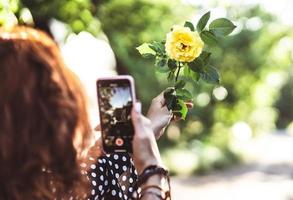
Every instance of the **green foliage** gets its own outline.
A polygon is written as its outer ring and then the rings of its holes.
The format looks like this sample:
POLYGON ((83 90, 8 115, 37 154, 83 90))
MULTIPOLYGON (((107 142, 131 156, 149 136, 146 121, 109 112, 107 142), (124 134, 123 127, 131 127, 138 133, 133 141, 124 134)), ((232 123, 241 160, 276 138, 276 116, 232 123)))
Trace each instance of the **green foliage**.
POLYGON ((141 45, 142 46, 137 47, 137 49, 142 56, 147 57, 151 57, 155 55, 156 55, 156 51, 151 48, 150 45, 151 44, 145 43, 141 45))
POLYGON ((176 88, 174 89, 181 89, 185 86, 186 82, 182 80, 180 80, 176 82, 174 87, 176 88))
POLYGON ((209 64, 210 59, 211 55, 211 53, 206 51, 203 51, 200 56, 199 58, 201 59, 204 64, 205 65, 209 64))
POLYGON ((184 25, 184 27, 186 27, 190 28, 191 31, 195 31, 194 25, 190 22, 186 21, 184 25))
POLYGON ((100 23, 98 19, 94 15, 94 11, 95 9, 92 4, 91 0, 52 0, 48 1, 30 0, 22 0, 21 2, 23 6, 29 8, 35 20, 36 24, 41 26, 45 26, 49 23, 50 19, 54 18, 68 24, 68 26, 72 32, 78 33, 82 31, 87 31, 91 33, 96 36, 101 33, 100 23))
POLYGON ((215 19, 214 22, 213 20, 209 26, 210 31, 216 35, 222 36, 226 36, 230 34, 236 27, 231 21, 225 18, 221 18, 219 19, 215 19))
POLYGON ((210 11, 206 13, 202 16, 197 24, 197 30, 200 32, 205 28, 207 24, 210 17, 210 11))
POLYGON ((171 71, 176 69, 177 68, 177 64, 175 60, 169 59, 168 60, 168 64, 167 62, 168 67, 171 71))
POLYGON ((179 97, 177 98, 182 100, 186 102, 187 102, 191 101, 193 97, 191 93, 187 90, 183 88, 175 88, 176 90, 176 96, 179 97))
POLYGON ((175 107, 174 111, 173 109, 173 114, 174 112, 176 116, 179 116, 183 119, 185 119, 188 111, 187 105, 186 105, 185 101, 184 101, 180 99, 178 99, 177 106, 178 108, 175 107))
POLYGON ((218 40, 216 36, 213 32, 205 30, 201 32, 200 35, 201 39, 207 44, 213 46, 217 45, 218 44, 218 40))
POLYGON ((210 65, 205 66, 202 70, 201 70, 199 74, 200 74, 200 77, 204 80, 209 83, 215 84, 219 84, 220 82, 220 75, 217 69, 210 65))
POLYGON ((18 23, 17 17, 16 14, 19 10, 19 1, 17 0, 12 0, 8 1, 1 1, 0 4, 0 26, 9 27, 10 27, 18 23))
POLYGON ((198 58, 192 62, 188 65, 191 70, 198 73, 203 70, 201 69, 203 68, 205 63, 203 61, 200 57, 198 58))

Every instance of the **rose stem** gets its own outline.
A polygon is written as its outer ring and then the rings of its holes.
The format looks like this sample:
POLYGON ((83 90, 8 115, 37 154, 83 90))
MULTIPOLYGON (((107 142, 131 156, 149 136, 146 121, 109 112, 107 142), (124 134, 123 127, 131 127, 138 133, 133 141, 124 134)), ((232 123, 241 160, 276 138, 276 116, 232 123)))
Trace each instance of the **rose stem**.
POLYGON ((175 79, 175 84, 177 82, 179 75, 179 73, 181 69, 181 62, 179 62, 179 66, 175 79))

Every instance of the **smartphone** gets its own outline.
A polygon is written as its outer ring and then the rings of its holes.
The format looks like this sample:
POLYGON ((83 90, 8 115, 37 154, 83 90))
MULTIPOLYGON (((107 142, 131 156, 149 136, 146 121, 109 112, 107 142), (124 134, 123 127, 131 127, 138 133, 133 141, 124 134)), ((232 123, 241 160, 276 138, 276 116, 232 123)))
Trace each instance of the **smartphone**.
POLYGON ((99 109, 101 125, 102 139, 103 148, 106 153, 125 152, 132 153, 132 143, 134 132, 131 116, 131 112, 135 98, 134 81, 132 77, 127 75, 118 76, 107 78, 101 78, 96 81, 97 89, 99 109))

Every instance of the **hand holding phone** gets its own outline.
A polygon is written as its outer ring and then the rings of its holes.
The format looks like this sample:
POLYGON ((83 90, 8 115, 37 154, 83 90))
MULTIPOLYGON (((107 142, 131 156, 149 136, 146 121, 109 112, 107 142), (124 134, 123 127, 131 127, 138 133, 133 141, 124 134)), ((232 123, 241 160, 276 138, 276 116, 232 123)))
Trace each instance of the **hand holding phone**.
POLYGON ((135 102, 134 81, 131 76, 114 76, 116 77, 105 78, 101 78, 97 80, 97 89, 99 108, 100 118, 101 122, 102 142, 105 153, 124 152, 132 153, 132 143, 134 132, 131 116, 131 112, 133 105, 134 100, 135 102))

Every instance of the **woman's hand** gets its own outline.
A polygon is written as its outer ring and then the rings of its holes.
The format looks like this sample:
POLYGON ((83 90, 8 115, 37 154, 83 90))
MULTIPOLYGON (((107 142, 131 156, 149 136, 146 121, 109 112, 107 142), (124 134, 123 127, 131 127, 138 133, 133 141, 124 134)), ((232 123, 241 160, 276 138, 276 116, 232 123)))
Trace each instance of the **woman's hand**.
POLYGON ((140 113, 141 107, 140 103, 137 103, 132 110, 132 120, 134 127, 135 132, 133 140, 133 158, 135 166, 139 174, 148 166, 151 165, 157 165, 162 166, 162 163, 159 151, 153 131, 151 124, 151 121, 145 117, 140 113))
MULTIPOLYGON (((176 121, 181 119, 174 117, 171 111, 169 111, 166 105, 166 101, 164 97, 164 91, 158 95, 158 96, 153 99, 147 114, 147 116, 151 121, 151 125, 156 138, 157 139, 159 139, 163 134, 166 127, 167 127, 171 120, 175 120, 176 121)), ((186 102, 186 104, 189 109, 193 107, 193 103, 191 102, 186 102)))
POLYGON ((158 139, 163 135, 163 134, 166 127, 170 122, 172 118, 172 112, 168 110, 164 96, 164 90, 163 92, 153 99, 147 114, 147 116, 150 120, 151 122, 151 126, 157 140, 158 139))

